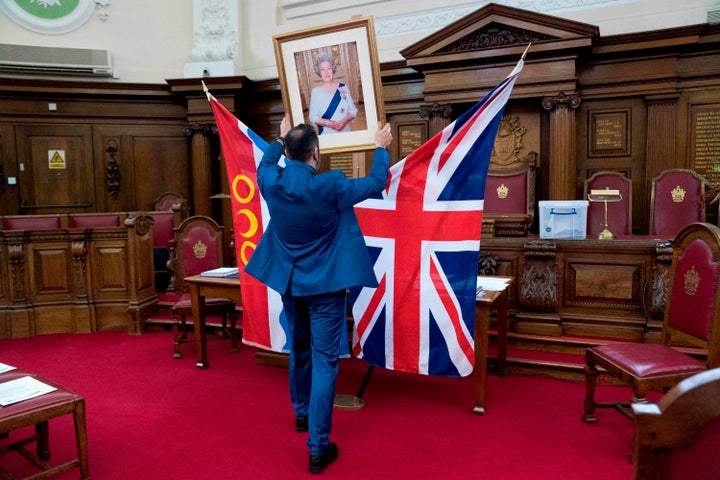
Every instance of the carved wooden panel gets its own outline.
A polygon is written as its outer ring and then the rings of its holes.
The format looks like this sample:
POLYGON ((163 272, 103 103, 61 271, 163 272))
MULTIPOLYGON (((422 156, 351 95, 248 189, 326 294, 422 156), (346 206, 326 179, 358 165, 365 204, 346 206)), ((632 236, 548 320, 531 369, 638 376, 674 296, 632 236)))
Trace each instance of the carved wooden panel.
POLYGON ((69 261, 71 257, 69 245, 63 242, 31 244, 28 247, 26 275, 31 276, 30 281, 31 288, 30 295, 33 301, 40 303, 71 299, 73 295, 72 286, 72 269, 69 261))
POLYGON ((109 240, 96 240, 93 244, 91 254, 93 295, 97 298, 127 297, 129 293, 129 261, 127 239, 109 240))
POLYGON ((623 309, 640 310, 646 267, 642 264, 615 264, 612 258, 593 258, 588 254, 584 259, 568 259, 566 267, 565 302, 567 306, 588 307, 603 307, 617 309, 623 309))
POLYGON ((524 243, 524 261, 522 275, 520 297, 520 305, 530 310, 540 312, 556 312, 558 305, 558 277, 557 250, 554 242, 535 240, 524 243))

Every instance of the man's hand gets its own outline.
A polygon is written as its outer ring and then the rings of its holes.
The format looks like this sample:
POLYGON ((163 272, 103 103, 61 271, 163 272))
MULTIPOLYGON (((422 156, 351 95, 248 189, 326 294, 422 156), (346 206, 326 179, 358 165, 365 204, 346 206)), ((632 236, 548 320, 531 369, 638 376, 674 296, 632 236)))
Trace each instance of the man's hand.
POLYGON ((292 128, 289 118, 286 114, 282 120, 280 124, 280 135, 284 138, 287 134, 292 128))
POLYGON ((392 140, 391 126, 387 122, 383 127, 381 122, 378 122, 378 129, 375 135, 375 141, 376 147, 379 147, 387 149, 392 140))

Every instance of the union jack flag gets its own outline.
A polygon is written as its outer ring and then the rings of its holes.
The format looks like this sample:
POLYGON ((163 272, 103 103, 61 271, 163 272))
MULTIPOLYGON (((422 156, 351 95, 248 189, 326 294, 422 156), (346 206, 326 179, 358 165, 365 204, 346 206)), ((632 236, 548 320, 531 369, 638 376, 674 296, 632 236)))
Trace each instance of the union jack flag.
POLYGON ((472 374, 474 359, 473 334, 477 275, 485 184, 492 149, 504 108, 523 65, 522 58, 510 75, 467 112, 401 161, 391 167, 387 187, 379 198, 368 199, 355 207, 362 231, 371 254, 379 287, 351 289, 355 326, 353 334, 353 354, 373 365, 391 369, 431 375, 464 376, 472 374))

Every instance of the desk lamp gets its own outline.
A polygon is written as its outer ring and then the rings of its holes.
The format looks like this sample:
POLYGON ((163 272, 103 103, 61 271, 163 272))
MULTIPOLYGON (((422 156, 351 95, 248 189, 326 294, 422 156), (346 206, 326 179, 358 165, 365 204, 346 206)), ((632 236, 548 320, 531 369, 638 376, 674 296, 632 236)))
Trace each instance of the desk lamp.
POLYGON ((622 200, 622 196, 618 189, 610 189, 607 187, 604 189, 593 189, 588 195, 588 200, 591 202, 604 202, 604 228, 598 235, 598 239, 605 240, 614 239, 615 235, 608 229, 608 208, 607 206, 608 202, 618 202, 622 200))

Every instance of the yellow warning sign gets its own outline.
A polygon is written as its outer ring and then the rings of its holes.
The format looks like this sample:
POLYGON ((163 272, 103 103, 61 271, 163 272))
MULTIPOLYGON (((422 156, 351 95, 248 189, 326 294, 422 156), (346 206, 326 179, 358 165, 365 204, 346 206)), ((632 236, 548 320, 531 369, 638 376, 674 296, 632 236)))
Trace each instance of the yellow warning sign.
POLYGON ((66 169, 65 151, 63 150, 48 150, 48 165, 50 169, 66 169))

